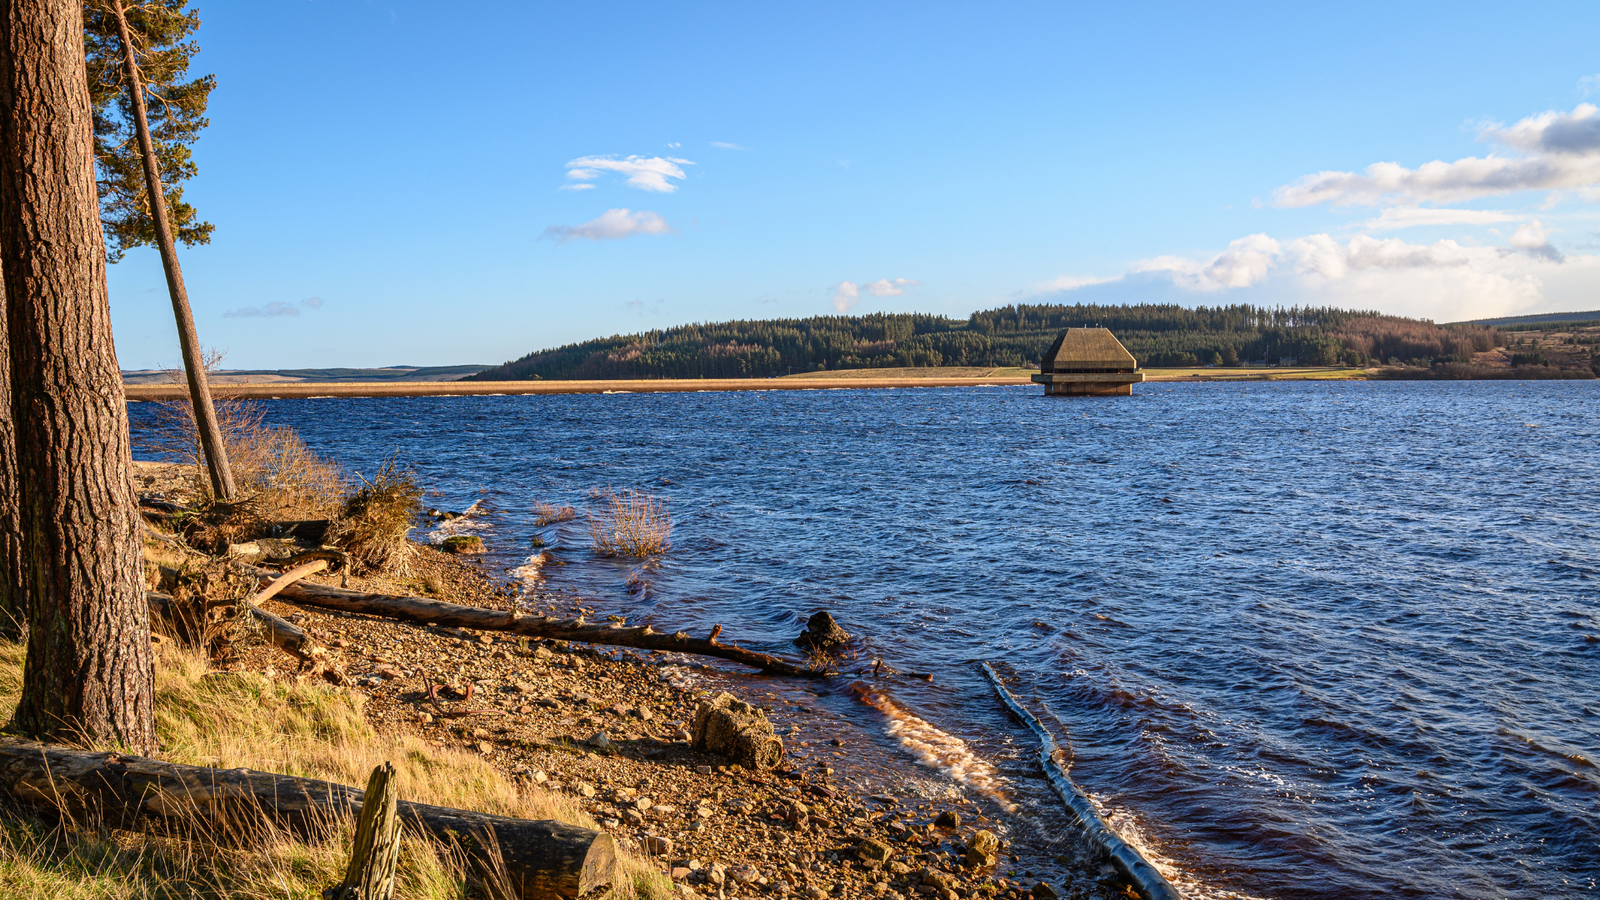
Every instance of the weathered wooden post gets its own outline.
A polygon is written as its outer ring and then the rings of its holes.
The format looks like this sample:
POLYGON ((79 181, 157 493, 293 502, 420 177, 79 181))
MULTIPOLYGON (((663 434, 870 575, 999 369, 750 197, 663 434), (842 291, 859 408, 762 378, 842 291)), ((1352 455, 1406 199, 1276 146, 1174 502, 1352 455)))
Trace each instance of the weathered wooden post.
POLYGON ((325 900, 392 900, 398 863, 400 822, 397 810, 398 793, 393 764, 386 762, 373 770, 368 782, 355 835, 351 858, 343 882, 324 891, 325 900))

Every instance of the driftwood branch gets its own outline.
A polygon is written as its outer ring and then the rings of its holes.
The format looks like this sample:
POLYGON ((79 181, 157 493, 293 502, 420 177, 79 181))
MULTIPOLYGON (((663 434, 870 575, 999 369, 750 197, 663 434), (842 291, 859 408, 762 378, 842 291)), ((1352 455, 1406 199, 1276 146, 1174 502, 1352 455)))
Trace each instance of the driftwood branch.
MULTIPOLYGON (((156 833, 208 833, 245 841, 276 830, 314 839, 328 836, 334 822, 360 814, 365 798, 364 791, 328 782, 241 769, 224 770, 174 764, 141 757, 78 750, 0 737, 0 793, 29 806, 81 816, 86 814, 109 828, 156 833)), ((504 883, 519 900, 566 900, 611 883, 616 871, 615 841, 610 835, 555 821, 522 820, 402 801, 397 804, 399 819, 414 833, 461 850, 476 864, 504 883)))
MULTIPOLYGON (((732 661, 766 672, 799 677, 825 678, 826 671, 793 663, 779 657, 720 642, 715 638, 697 639, 680 632, 670 634, 657 631, 650 626, 599 625, 572 620, 523 615, 508 611, 458 605, 415 597, 364 593, 310 582, 300 582, 283 588, 281 598, 300 605, 372 615, 426 625, 430 624, 508 633, 522 636, 707 656, 732 661)), ((273 574, 251 567, 251 573, 266 576, 273 574)))

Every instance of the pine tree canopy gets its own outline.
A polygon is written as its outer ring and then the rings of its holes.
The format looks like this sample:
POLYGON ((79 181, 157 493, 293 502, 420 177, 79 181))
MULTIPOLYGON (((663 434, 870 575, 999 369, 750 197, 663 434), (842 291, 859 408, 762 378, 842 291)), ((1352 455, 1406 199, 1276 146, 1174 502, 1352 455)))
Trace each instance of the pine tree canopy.
MULTIPOLYGON (((206 111, 215 76, 189 77, 189 64, 199 48, 191 38, 201 22, 197 11, 188 8, 188 0, 151 0, 124 6, 143 83, 149 123, 174 235, 186 245, 207 244, 215 225, 199 219, 196 209, 183 199, 183 183, 197 173, 190 148, 208 122, 206 111)), ((133 105, 126 79, 123 52, 111 0, 86 0, 84 7, 84 35, 87 78, 93 109, 97 182, 108 260, 117 262, 128 248, 155 245, 155 233, 134 123, 133 105)))

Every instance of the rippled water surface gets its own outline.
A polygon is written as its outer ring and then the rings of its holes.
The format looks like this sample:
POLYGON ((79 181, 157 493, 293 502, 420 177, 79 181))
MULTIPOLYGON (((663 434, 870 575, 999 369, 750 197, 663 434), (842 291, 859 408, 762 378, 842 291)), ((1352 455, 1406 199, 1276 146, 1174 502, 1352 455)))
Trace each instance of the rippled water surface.
MULTIPOLYGON (((536 533, 569 565, 544 569, 544 581, 673 628, 721 624, 749 642, 782 651, 810 612, 825 607, 865 640, 864 656, 938 677, 892 687, 893 703, 964 742, 1006 773, 1026 770, 1026 737, 995 702, 975 663, 994 659, 1072 745, 1075 779, 1191 887, 1266 897, 1581 897, 1600 893, 1600 393, 1595 383, 1142 384, 1133 399, 1047 400, 1024 388, 271 401, 270 416, 353 468, 369 470, 395 450, 456 510, 481 498, 494 558, 508 568, 527 560, 536 533), (578 526, 534 527, 534 501, 581 503, 588 488, 646 488, 671 499, 673 550, 652 570, 589 558, 578 526)), ((136 431, 149 411, 133 405, 136 431)))

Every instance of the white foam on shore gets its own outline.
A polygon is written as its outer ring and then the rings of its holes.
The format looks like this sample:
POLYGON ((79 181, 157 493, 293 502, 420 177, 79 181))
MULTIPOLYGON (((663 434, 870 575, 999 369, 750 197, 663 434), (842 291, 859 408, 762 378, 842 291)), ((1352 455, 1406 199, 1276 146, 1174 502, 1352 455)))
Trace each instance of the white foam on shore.
POLYGON ((513 574, 522 581, 525 587, 533 588, 543 577, 543 569, 549 558, 546 551, 541 551, 532 555, 521 565, 512 570, 513 574))
POLYGON ((1197 881, 1170 859, 1166 857, 1148 840, 1138 819, 1131 811, 1108 804, 1102 797, 1094 794, 1086 794, 1096 809, 1115 833, 1154 867, 1173 885, 1186 900, 1266 900, 1257 896, 1214 887, 1197 881))
POLYGON ((485 531, 489 528, 489 523, 481 518, 483 500, 479 499, 473 503, 457 517, 440 523, 425 535, 426 541, 431 544, 439 544, 448 537, 485 531))
POLYGON ((969 786, 991 797, 1010 812, 1015 808, 1003 791, 1004 779, 994 766, 972 751, 965 741, 940 729, 900 706, 884 694, 868 689, 859 693, 862 700, 882 713, 888 721, 887 732, 924 764, 940 771, 959 783, 969 786))

